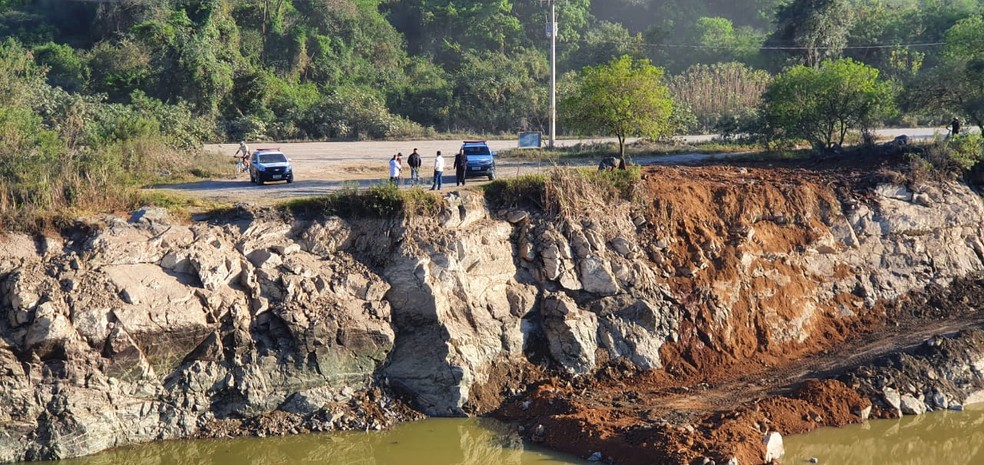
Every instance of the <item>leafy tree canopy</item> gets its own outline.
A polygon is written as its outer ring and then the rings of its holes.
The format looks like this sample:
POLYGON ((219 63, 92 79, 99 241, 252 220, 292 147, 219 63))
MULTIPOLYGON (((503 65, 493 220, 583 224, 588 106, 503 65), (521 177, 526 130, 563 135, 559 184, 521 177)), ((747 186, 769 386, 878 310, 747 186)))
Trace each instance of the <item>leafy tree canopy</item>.
POLYGON ((636 60, 628 56, 622 56, 602 65, 587 67, 581 73, 580 79, 572 93, 563 100, 560 107, 562 117, 568 126, 583 134, 606 134, 615 136, 619 142, 620 157, 624 158, 624 142, 627 137, 642 136, 657 139, 670 132, 670 120, 673 108, 673 104, 668 87, 663 82, 663 69, 654 66, 646 59, 636 60))
POLYGON ((774 131, 773 136, 785 140, 805 139, 818 149, 830 149, 843 143, 848 132, 853 129, 868 130, 880 118, 894 111, 893 87, 880 79, 878 70, 850 59, 822 62, 818 67, 796 66, 777 76, 763 96, 763 115, 768 128, 774 131))

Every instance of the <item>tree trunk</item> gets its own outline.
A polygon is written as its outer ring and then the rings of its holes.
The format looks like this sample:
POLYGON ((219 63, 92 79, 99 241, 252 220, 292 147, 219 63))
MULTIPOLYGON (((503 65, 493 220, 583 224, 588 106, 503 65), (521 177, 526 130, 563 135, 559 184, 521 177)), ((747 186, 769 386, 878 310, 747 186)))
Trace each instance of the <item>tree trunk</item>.
POLYGON ((626 170, 624 142, 625 136, 618 136, 619 144, 619 164, 618 168, 621 170, 626 170))

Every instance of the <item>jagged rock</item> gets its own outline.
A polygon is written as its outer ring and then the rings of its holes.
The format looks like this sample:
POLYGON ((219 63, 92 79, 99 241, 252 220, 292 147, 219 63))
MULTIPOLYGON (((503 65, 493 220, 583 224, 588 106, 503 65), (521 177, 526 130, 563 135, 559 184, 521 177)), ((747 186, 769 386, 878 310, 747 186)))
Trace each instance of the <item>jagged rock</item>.
POLYGON ((925 402, 907 393, 902 395, 901 394, 899 408, 904 415, 920 415, 926 413, 927 409, 925 402))
POLYGON ((882 398, 887 405, 895 412, 896 412, 896 416, 902 416, 901 403, 902 398, 900 393, 896 390, 891 388, 885 388, 882 393, 882 398))
POLYGON ((575 303, 565 296, 559 294, 546 297, 543 303, 542 310, 544 333, 549 345, 550 352, 554 360, 567 370, 574 373, 586 373, 594 369, 598 326, 597 316, 593 313, 578 309, 575 303))
POLYGON ((40 358, 44 358, 57 351, 61 351, 69 340, 73 338, 76 333, 69 319, 56 307, 54 303, 49 301, 39 305, 32 323, 28 329, 24 342, 25 347, 40 358))
POLYGON ((250 253, 247 257, 254 266, 259 268, 268 267, 273 267, 278 266, 283 263, 283 261, 280 254, 275 254, 271 249, 257 249, 250 253))
POLYGON ((516 210, 509 213, 506 218, 509 223, 513 224, 517 224, 523 222, 529 218, 529 212, 520 210, 516 210))
POLYGON ((128 222, 135 223, 160 224, 166 224, 169 217, 168 211, 164 208, 158 207, 149 207, 145 206, 140 209, 133 212, 128 222))
POLYGON ((610 243, 613 249, 618 253, 624 257, 630 258, 633 252, 634 247, 629 241, 622 237, 617 237, 612 239, 610 243))
POLYGON ((597 257, 589 256, 580 261, 579 275, 580 280, 585 291, 604 296, 616 295, 619 291, 619 287, 614 276, 608 267, 607 263, 597 257))
MULTIPOLYGON (((679 324, 675 318, 676 313, 671 302, 660 299, 653 303, 639 299, 626 307, 602 312, 603 317, 599 319, 599 338, 601 345, 614 355, 627 358, 642 369, 657 369, 662 367, 659 351, 663 344, 674 338, 679 324)), ((605 301, 604 306, 619 306, 618 301, 605 301)))
POLYGON ((764 442, 766 451, 765 456, 765 462, 769 463, 773 460, 779 460, 785 454, 783 439, 780 433, 776 432, 770 432, 765 435, 764 442))

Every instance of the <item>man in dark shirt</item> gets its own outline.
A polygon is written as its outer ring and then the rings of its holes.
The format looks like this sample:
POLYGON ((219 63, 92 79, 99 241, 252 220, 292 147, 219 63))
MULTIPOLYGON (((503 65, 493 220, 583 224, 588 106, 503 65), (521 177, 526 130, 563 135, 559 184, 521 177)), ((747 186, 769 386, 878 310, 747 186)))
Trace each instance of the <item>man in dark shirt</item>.
POLYGON ((419 184, 419 171, 422 164, 422 160, 420 156, 417 151, 417 148, 414 148, 412 153, 408 156, 408 164, 411 170, 411 176, 410 181, 413 186, 419 184))
POLYGON ((455 168, 456 176, 456 186, 465 185, 465 179, 467 167, 468 159, 467 155, 465 153, 464 149, 461 149, 458 154, 456 154, 453 167, 455 168))

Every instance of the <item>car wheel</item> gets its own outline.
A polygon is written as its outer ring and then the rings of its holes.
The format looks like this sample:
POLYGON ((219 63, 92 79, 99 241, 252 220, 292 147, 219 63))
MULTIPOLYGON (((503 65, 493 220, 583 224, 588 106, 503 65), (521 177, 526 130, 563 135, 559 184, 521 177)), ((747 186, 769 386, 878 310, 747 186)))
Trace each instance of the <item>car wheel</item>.
POLYGON ((286 183, 289 184, 293 182, 293 177, 291 176, 286 178, 286 183))
POLYGON ((264 181, 261 176, 257 176, 256 179, 256 184, 261 186, 264 185, 264 181))
POLYGON ((255 185, 256 181, 255 177, 251 172, 250 175, 250 180, 249 178, 250 183, 254 183, 255 185))
POLYGON ((494 171, 488 175, 488 180, 490 181, 495 180, 496 176, 494 171))

